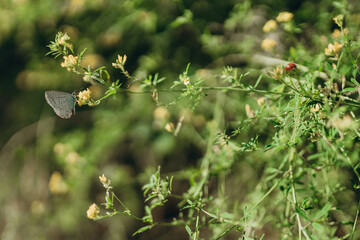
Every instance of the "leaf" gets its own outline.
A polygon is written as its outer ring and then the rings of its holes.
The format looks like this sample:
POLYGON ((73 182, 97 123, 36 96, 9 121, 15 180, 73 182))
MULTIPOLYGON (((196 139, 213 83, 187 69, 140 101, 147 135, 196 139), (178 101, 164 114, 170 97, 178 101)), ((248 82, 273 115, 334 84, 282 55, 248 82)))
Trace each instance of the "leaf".
POLYGON ((263 76, 262 73, 258 78, 253 88, 256 89, 256 88, 260 82, 263 76))
POLYGON ((323 230, 323 226, 321 224, 317 223, 312 223, 312 225, 314 228, 315 229, 322 231, 323 230))
MULTIPOLYGON (((349 80, 357 86, 360 86, 360 84, 353 78, 352 78, 349 80)), ((356 71, 356 70, 355 69, 355 71, 356 71)))
POLYGON ((85 47, 84 49, 79 55, 80 60, 87 49, 85 47))
POLYGON ((348 92, 355 91, 358 89, 356 88, 346 88, 342 90, 344 91, 342 92, 348 92))
POLYGON ((227 213, 229 212, 223 212, 225 213, 221 213, 220 216, 223 218, 228 219, 232 219, 233 218, 233 214, 227 213))
POLYGON ((312 221, 306 216, 306 213, 300 209, 301 208, 296 207, 295 212, 299 214, 299 216, 300 216, 308 221, 312 221))
POLYGON ((281 125, 281 123, 279 123, 273 120, 270 120, 270 124, 271 123, 277 126, 281 125))
POLYGON ((330 63, 326 62, 325 63, 325 64, 327 68, 329 71, 333 71, 334 70, 330 63))
POLYGON ((326 205, 316 214, 315 218, 314 222, 315 221, 323 216, 328 213, 328 212, 331 208, 331 204, 330 203, 326 203, 328 204, 324 204, 326 205))
POLYGON ((190 237, 193 237, 193 233, 189 226, 187 225, 186 224, 185 228, 190 237))
POLYGON ((137 234, 141 233, 148 230, 152 228, 152 225, 148 225, 146 226, 141 228, 136 231, 133 235, 134 236, 137 234))
POLYGON ((308 157, 307 160, 310 160, 308 161, 313 160, 319 158, 326 154, 327 153, 316 153, 318 154, 314 154, 308 157))

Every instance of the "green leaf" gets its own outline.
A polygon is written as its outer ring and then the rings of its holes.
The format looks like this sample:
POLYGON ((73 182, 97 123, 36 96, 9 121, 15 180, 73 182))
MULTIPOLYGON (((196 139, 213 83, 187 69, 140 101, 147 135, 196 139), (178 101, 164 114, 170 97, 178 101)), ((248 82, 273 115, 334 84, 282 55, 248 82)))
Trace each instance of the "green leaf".
POLYGON ((79 58, 80 60, 87 49, 85 48, 79 55, 79 58))
POLYGON ((312 225, 314 228, 315 229, 322 231, 323 230, 323 226, 321 224, 317 223, 312 223, 312 225))
MULTIPOLYGON (((353 78, 352 78, 349 80, 357 86, 360 86, 360 84, 353 78)), ((355 71, 356 71, 356 70, 355 69, 355 71)))
POLYGON ((141 228, 136 231, 133 235, 134 236, 137 234, 141 233, 148 230, 152 228, 152 225, 148 225, 146 226, 141 228))
POLYGON ((258 78, 253 88, 255 89, 257 87, 261 80, 263 76, 262 73, 258 78))
POLYGON ((307 216, 305 212, 300 209, 301 208, 296 207, 295 212, 299 214, 299 216, 300 216, 308 221, 311 221, 307 216))
POLYGON ((233 215, 229 213, 225 212, 223 213, 222 213, 219 215, 223 218, 228 219, 232 219, 233 217, 233 215))
POLYGON ((344 91, 342 92, 348 92, 355 91, 358 89, 354 88, 346 88, 342 90, 344 91))
POLYGON ((334 70, 330 63, 326 62, 325 63, 325 64, 327 68, 329 71, 333 71, 334 70))
POLYGON ((331 207, 330 203, 329 203, 325 204, 325 205, 319 212, 318 211, 315 217, 315 220, 313 221, 315 221, 323 216, 328 213, 328 212, 331 208, 331 207))
POLYGON ((190 237, 193 237, 193 233, 189 226, 187 225, 186 224, 185 228, 190 237))

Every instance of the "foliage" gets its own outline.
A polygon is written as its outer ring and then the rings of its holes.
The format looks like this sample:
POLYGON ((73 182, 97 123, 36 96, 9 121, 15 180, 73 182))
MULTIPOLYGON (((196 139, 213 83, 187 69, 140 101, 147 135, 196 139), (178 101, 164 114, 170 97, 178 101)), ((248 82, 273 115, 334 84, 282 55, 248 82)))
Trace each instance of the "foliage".
MULTIPOLYGON (((359 239, 358 218, 360 208, 359 195, 360 181, 358 109, 360 105, 359 62, 359 18, 355 11, 360 7, 356 2, 336 1, 307 2, 287 13, 281 4, 275 8, 276 0, 268 3, 271 8, 264 7, 262 1, 214 2, 216 9, 203 0, 190 3, 179 1, 143 1, 95 1, 82 9, 70 8, 63 13, 68 22, 82 29, 92 11, 96 17, 84 36, 68 26, 49 43, 49 54, 61 60, 60 68, 48 61, 26 71, 41 72, 39 68, 49 69, 48 75, 66 69, 74 83, 62 85, 65 81, 55 77, 41 84, 41 80, 35 80, 27 87, 23 84, 31 80, 29 72, 17 80, 24 89, 61 86, 67 90, 85 89, 77 92, 77 114, 68 122, 54 125, 54 120, 41 120, 37 125, 36 144, 18 144, 14 149, 3 147, 1 159, 10 151, 14 159, 27 163, 32 152, 37 159, 49 159, 54 161, 41 161, 32 165, 39 173, 31 179, 41 182, 34 192, 42 190, 50 194, 21 195, 8 194, 8 199, 21 199, 30 210, 21 224, 22 230, 16 237, 43 238, 56 235, 56 238, 85 238, 82 233, 88 231, 87 239, 104 238, 126 239, 130 237, 145 239, 177 238, 182 239, 321 239, 359 239), (40 233, 35 223, 46 225, 48 233, 40 233), (319 19, 312 19, 314 8, 320 12, 319 19), (100 184, 94 181, 98 175, 106 194, 99 189, 100 184), (107 57, 106 62, 96 51, 107 57)), ((13 218, 5 217, 4 236, 15 234, 8 226, 19 216, 13 218)), ((17 170, 11 170, 4 182, 14 182, 17 170)), ((23 182, 25 194, 34 186, 23 182)), ((6 187, 3 194, 11 192, 6 187)))

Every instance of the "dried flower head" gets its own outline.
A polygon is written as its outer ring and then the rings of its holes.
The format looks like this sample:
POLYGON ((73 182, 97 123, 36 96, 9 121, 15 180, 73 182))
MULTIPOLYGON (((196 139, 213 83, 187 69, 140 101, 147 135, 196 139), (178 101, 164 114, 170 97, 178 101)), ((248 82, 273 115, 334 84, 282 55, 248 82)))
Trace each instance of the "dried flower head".
POLYGON ((118 57, 115 63, 112 63, 112 65, 114 68, 118 68, 123 70, 124 68, 125 62, 126 64, 127 57, 126 55, 122 56, 118 55, 118 57))
POLYGON ((88 209, 87 212, 87 217, 90 219, 96 219, 99 215, 100 211, 98 207, 94 202, 88 209))
POLYGON ((81 106, 87 104, 91 101, 91 92, 87 87, 87 89, 78 93, 77 100, 78 105, 81 106))
POLYGON ((277 29, 277 23, 276 21, 271 19, 272 20, 267 21, 263 27, 263 31, 265 32, 269 32, 273 31, 277 29))
POLYGON ((78 57, 77 56, 75 57, 71 54, 67 56, 63 56, 64 60, 65 61, 61 63, 61 67, 67 68, 67 69, 69 72, 73 70, 77 65, 78 61, 78 57))
POLYGON ((338 57, 340 53, 343 46, 344 45, 337 42, 336 42, 333 44, 329 43, 328 46, 328 48, 325 48, 325 55, 330 56, 334 56, 338 57))
POLYGON ((106 178, 104 175, 104 174, 101 176, 99 176, 99 179, 101 183, 105 184, 110 185, 111 181, 111 180, 106 178))
POLYGON ((292 20, 293 16, 293 13, 287 12, 280 12, 278 16, 276 17, 276 21, 279 22, 290 22, 288 21, 292 20))
POLYGON ((277 80, 281 80, 283 76, 284 72, 284 69, 281 67, 277 66, 273 71, 273 73, 272 77, 277 80))

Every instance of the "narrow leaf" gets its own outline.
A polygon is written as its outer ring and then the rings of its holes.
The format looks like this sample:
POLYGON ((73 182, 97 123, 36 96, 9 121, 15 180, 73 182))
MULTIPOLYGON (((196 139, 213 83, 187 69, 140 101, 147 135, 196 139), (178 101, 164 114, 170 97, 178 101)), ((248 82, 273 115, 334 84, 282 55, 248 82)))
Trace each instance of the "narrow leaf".
POLYGON ((152 225, 148 225, 146 226, 141 228, 136 231, 133 235, 134 236, 137 234, 141 233, 152 228, 152 225))
POLYGON ((305 212, 300 209, 301 208, 296 207, 295 212, 296 210, 296 214, 297 212, 300 216, 308 221, 309 221, 311 220, 307 217, 305 212))
POLYGON ((331 205, 328 203, 326 204, 325 205, 316 215, 315 218, 314 222, 315 221, 323 216, 328 213, 328 212, 331 208, 331 205))
POLYGON ((193 233, 189 226, 187 225, 186 224, 185 228, 190 237, 193 237, 193 233))

